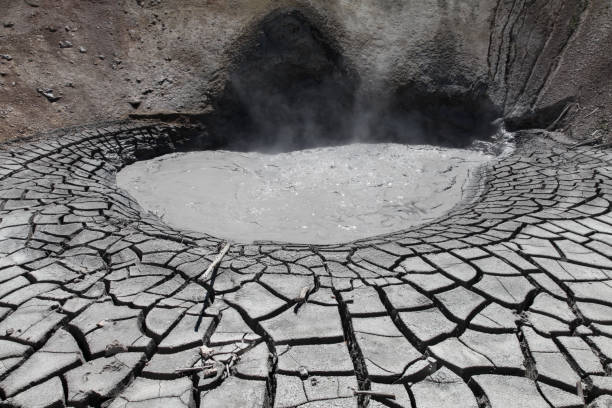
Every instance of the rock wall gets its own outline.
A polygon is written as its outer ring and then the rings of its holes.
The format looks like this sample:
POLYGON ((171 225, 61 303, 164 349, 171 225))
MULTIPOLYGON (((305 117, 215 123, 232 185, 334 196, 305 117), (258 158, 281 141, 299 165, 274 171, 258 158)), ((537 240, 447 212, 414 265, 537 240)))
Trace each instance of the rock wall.
POLYGON ((298 9, 331 44, 357 79, 352 97, 363 113, 357 130, 364 128, 393 133, 393 129, 383 129, 390 111, 395 117, 416 110, 427 127, 439 117, 456 116, 461 124, 504 116, 509 128, 553 128, 565 130, 578 139, 607 135, 612 97, 612 56, 608 51, 612 42, 612 13, 609 2, 590 0, 391 0, 374 5, 367 1, 327 0, 189 0, 179 1, 157 0, 0 0, 0 79, 0 138, 8 139, 63 126, 122 117, 134 112, 145 113, 164 111, 201 112, 213 110, 249 40, 255 39, 262 21, 277 9, 298 9))

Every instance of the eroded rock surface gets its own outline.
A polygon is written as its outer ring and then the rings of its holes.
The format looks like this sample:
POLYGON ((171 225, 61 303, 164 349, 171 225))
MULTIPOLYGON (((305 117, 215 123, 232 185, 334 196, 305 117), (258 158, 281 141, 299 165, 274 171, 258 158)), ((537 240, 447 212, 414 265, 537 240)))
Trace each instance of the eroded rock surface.
MULTIPOLYGON (((6 140, 65 126, 122 117, 133 112, 201 112, 213 106, 219 92, 230 105, 241 109, 228 123, 250 122, 260 128, 262 137, 282 124, 305 121, 333 134, 344 122, 370 133, 395 135, 409 123, 420 130, 444 141, 449 130, 471 136, 488 129, 490 120, 501 116, 514 128, 549 127, 566 130, 578 138, 610 135, 610 40, 612 12, 608 1, 566 0, 502 0, 351 2, 340 0, 236 0, 231 2, 188 0, 181 2, 149 0, 88 1, 85 8, 81 0, 0 0, 0 27, 0 139, 6 140), (352 119, 348 114, 355 107, 364 114, 352 119), (320 121, 332 111, 336 121, 320 121), (274 98, 267 97, 274 88, 274 98)), ((217 112, 227 116, 228 108, 217 112)))

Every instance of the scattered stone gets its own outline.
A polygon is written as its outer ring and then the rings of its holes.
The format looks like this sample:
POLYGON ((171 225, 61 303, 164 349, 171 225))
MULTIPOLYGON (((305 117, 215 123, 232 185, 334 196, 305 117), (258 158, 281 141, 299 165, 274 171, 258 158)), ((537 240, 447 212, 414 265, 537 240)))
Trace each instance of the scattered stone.
POLYGON ((39 88, 38 87, 37 92, 46 97, 48 101, 52 103, 56 102, 62 98, 61 96, 56 96, 53 91, 52 89, 43 89, 39 88))
POLYGON ((73 45, 70 41, 66 40, 63 40, 59 42, 60 49, 61 48, 72 48, 73 46, 73 45))
POLYGON ((85 47, 81 46, 79 48, 79 52, 82 53, 87 53, 87 49, 85 47))
POLYGON ((13 59, 11 55, 5 54, 1 54, 0 57, 0 59, 5 59, 3 60, 11 61, 13 59))

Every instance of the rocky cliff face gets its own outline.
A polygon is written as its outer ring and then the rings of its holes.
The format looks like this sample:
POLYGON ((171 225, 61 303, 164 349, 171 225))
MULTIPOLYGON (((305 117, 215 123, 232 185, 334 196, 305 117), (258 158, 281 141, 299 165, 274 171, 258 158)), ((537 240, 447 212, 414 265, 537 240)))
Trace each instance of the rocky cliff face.
POLYGON ((350 133, 353 137, 395 139, 408 127, 416 130, 412 138, 427 137, 446 144, 462 144, 464 140, 490 131, 490 121, 503 117, 509 129, 551 128, 564 130, 577 138, 607 136, 612 98, 612 13, 609 2, 582 0, 394 0, 375 5, 362 1, 329 0, 279 1, 266 0, 102 1, 70 0, 0 0, 0 104, 0 138, 9 139, 56 127, 159 111, 214 112, 217 129, 224 132, 257 131, 267 134, 289 123, 291 137, 299 142, 304 134, 320 132, 332 134, 350 133), (237 113, 248 123, 236 124, 237 113))

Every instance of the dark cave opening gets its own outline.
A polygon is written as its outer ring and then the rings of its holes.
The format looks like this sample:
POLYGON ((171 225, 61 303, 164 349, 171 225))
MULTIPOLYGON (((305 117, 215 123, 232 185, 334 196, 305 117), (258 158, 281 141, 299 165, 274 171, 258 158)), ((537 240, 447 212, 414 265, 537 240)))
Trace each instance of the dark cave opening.
POLYGON ((500 116, 500 111, 486 95, 486 90, 481 87, 467 91, 447 91, 453 87, 434 88, 422 85, 418 81, 400 86, 382 94, 364 96, 360 91, 360 78, 343 55, 340 46, 313 23, 301 10, 277 10, 266 17, 240 42, 224 87, 214 101, 214 112, 206 119, 206 127, 217 148, 246 151, 286 151, 356 142, 391 142, 409 144, 427 144, 451 147, 468 147, 475 139, 487 140, 498 130, 494 120, 500 116))

